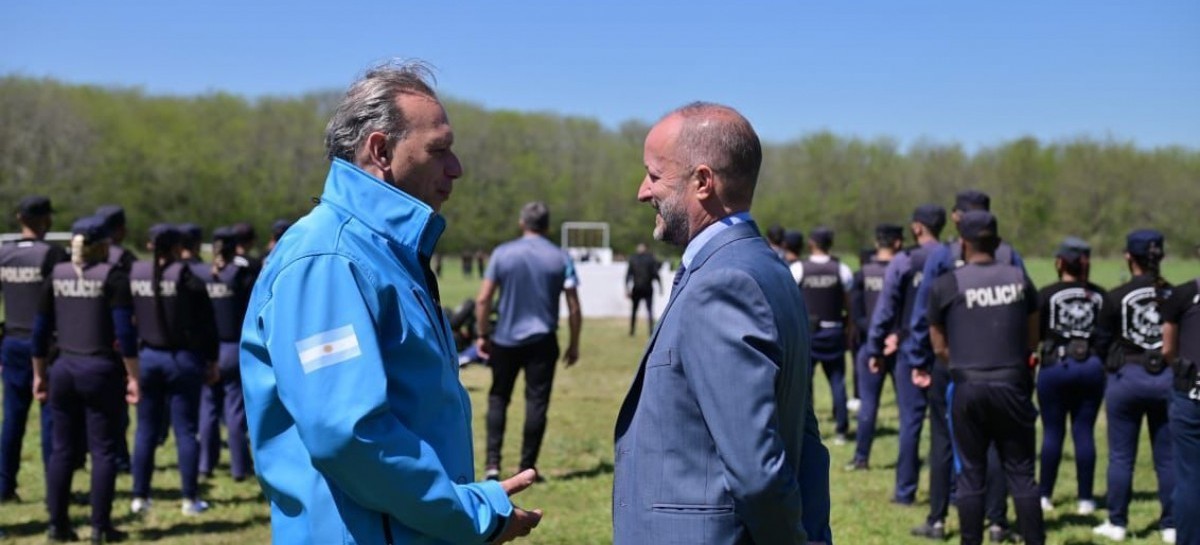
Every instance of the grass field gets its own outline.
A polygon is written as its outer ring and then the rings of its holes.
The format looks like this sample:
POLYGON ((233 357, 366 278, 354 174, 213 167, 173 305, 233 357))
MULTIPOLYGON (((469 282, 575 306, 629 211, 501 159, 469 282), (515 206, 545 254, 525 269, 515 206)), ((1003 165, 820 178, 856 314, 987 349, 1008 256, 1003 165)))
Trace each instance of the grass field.
MULTIPOLYGON (((636 369, 646 339, 643 322, 636 337, 629 337, 624 319, 585 320, 580 363, 572 369, 559 368, 540 465, 548 479, 517 497, 519 505, 544 509, 546 518, 527 543, 550 544, 601 544, 610 542, 610 494, 612 479, 612 431, 617 410, 636 369)), ((174 445, 172 441, 158 452, 160 469, 155 475, 155 509, 142 519, 128 514, 130 476, 120 476, 114 513, 118 526, 132 533, 135 542, 219 544, 267 543, 270 537, 268 510, 255 481, 236 483, 229 478, 226 465, 222 465, 216 478, 202 484, 202 495, 214 505, 212 510, 196 518, 179 514, 179 483, 174 464, 174 445)), ((832 520, 837 541, 841 545, 928 543, 908 536, 908 529, 922 521, 926 511, 927 474, 923 472, 917 506, 905 508, 888 503, 894 479, 897 420, 894 398, 888 385, 884 393, 871 471, 850 473, 841 470, 852 454, 852 445, 829 446, 831 453, 832 520)), ((24 502, 0 506, 0 525, 12 543, 43 543, 45 530, 44 487, 36 437, 36 417, 32 417, 24 448, 19 490, 24 502)), ((1102 521, 1105 511, 1086 517, 1074 515, 1075 483, 1072 446, 1068 443, 1054 499, 1060 511, 1046 515, 1050 544, 1091 544, 1090 527, 1102 521)), ((1148 444, 1143 437, 1135 478, 1135 495, 1130 510, 1131 543, 1160 543, 1155 525, 1159 514, 1148 444)), ((484 416, 490 375, 486 368, 472 366, 463 370, 462 380, 470 392, 475 410, 476 459, 482 474, 484 416)), ((445 302, 454 302, 473 295, 478 281, 463 279, 453 261, 447 260, 441 288, 445 302)), ((524 406, 519 394, 510 408, 508 441, 504 445, 504 471, 515 471, 524 406)), ((829 391, 824 378, 816 378, 816 403, 827 438, 832 431, 829 391)), ((1096 263, 1093 276, 1103 286, 1114 286, 1124 271, 1120 262, 1104 261, 1096 263)), ((1175 282, 1200 275, 1200 262, 1167 262, 1166 277, 1175 282)), ((1097 493, 1105 492, 1106 451, 1103 415, 1097 427, 1100 456, 1096 479, 1097 493)), ((1053 278, 1052 262, 1033 259, 1028 266, 1036 283, 1043 285, 1053 278)), ((88 507, 75 505, 72 511, 75 528, 87 539, 88 507)), ((87 475, 77 472, 74 488, 81 492, 87 489, 87 475)), ((949 528, 956 533, 957 521, 952 510, 949 528)))

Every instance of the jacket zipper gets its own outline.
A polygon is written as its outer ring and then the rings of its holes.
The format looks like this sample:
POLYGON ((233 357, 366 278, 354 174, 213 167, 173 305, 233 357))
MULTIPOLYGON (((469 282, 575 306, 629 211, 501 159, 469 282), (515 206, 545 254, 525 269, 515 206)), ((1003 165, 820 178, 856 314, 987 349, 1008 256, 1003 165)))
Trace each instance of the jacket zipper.
POLYGON ((385 543, 388 545, 393 545, 394 542, 392 532, 390 526, 389 516, 385 513, 381 513, 385 543))

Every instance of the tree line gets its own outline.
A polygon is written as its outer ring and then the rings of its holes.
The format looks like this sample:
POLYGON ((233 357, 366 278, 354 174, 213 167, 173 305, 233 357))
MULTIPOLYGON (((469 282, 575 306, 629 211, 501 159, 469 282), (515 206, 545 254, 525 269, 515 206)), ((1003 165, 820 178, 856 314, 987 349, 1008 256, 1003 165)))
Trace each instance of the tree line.
MULTIPOLYGON (((334 92, 250 99, 223 92, 192 96, 157 96, 134 89, 65 84, 51 80, 8 76, 0 78, 0 200, 11 211, 18 199, 33 192, 51 196, 59 212, 55 230, 66 230, 71 220, 107 202, 125 205, 135 245, 153 223, 192 221, 208 229, 247 220, 264 232, 275 218, 299 218, 320 194, 328 166, 323 145, 324 125, 341 94, 334 92)), ((1191 255, 1200 240, 1200 151, 1183 147, 1141 148, 1131 141, 1083 137, 1049 143, 1026 136, 969 152, 960 144, 920 141, 905 147, 888 138, 866 139, 819 131, 783 143, 764 143, 764 160, 753 211, 762 228, 775 224, 806 232, 820 224, 836 230, 835 252, 850 255, 870 243, 874 225, 884 221, 905 224, 914 205, 932 201, 949 207, 957 190, 970 187, 990 192, 1003 236, 1028 255, 1050 255, 1064 235, 1078 235, 1090 241, 1100 254, 1119 254, 1127 230, 1148 226, 1164 231, 1173 256, 1191 255)), ((588 118, 490 109, 452 98, 443 98, 456 133, 455 149, 467 170, 443 211, 449 226, 439 247, 446 252, 490 247, 517 234, 517 214, 524 201, 543 200, 551 207, 554 236, 561 221, 609 221, 614 251, 628 254, 638 242, 649 241, 655 212, 634 197, 643 174, 641 145, 650 125, 632 120, 614 129, 588 118)))

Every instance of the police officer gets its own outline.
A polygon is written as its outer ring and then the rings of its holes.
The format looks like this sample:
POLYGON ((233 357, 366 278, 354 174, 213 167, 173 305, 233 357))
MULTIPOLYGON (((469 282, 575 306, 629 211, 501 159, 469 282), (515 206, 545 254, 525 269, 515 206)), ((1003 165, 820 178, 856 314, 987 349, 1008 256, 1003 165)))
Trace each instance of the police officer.
POLYGON ((34 336, 35 396, 48 402, 55 422, 53 448, 47 473, 47 505, 50 520, 49 537, 51 541, 74 541, 78 538, 71 526, 68 511, 75 461, 83 456, 85 444, 79 439, 86 434, 86 447, 92 458, 90 491, 92 538, 94 543, 123 541, 127 535, 113 527, 111 515, 122 426, 122 413, 126 411, 126 404, 139 402, 137 344, 132 319, 132 303, 127 269, 108 263, 108 241, 107 218, 95 216, 82 218, 72 226, 72 260, 56 265, 45 288, 34 336), (51 336, 56 331, 60 356, 47 373, 46 362, 51 336))
POLYGON ((654 254, 649 252, 646 244, 639 243, 634 254, 629 257, 625 281, 626 297, 630 299, 632 304, 629 335, 633 337, 635 330, 636 314, 641 302, 645 302, 648 322, 647 333, 652 333, 654 328, 654 313, 653 309, 654 283, 658 283, 658 291, 661 296, 663 290, 662 281, 659 275, 660 264, 654 254))
MULTIPOLYGON (((1173 440, 1176 484, 1172 501, 1175 511, 1184 514, 1200 514, 1200 278, 1174 287, 1170 298, 1163 304, 1163 351, 1165 359, 1171 362, 1175 376, 1175 386, 1170 409, 1170 427, 1173 440)), ((1184 515, 1177 519, 1178 543, 1189 545, 1200 545, 1200 517, 1184 515)))
MULTIPOLYGON (((802 232, 795 230, 789 230, 784 234, 781 245, 783 252, 783 259, 790 267, 800 261, 805 244, 805 238, 802 232)), ((796 273, 793 270, 793 277, 796 273)))
POLYGON ((237 242, 235 251, 236 255, 241 257, 247 261, 247 267, 251 274, 256 278, 261 271, 263 264, 261 259, 254 257, 252 251, 257 240, 255 228, 247 222, 240 222, 234 224, 231 228, 233 234, 236 238, 237 242))
POLYGON ((137 259, 136 255, 123 247, 122 243, 126 236, 126 214, 124 208, 118 205, 103 205, 96 208, 95 215, 105 220, 110 240, 109 244, 108 263, 122 267, 128 271, 132 264, 137 259))
POLYGON ((1162 512, 1160 524, 1164 540, 1176 537, 1171 497, 1175 484, 1168 417, 1168 409, 1173 388, 1173 375, 1165 371, 1160 303, 1170 294, 1169 284, 1160 275, 1160 263, 1165 255, 1163 235, 1156 230, 1135 230, 1127 236, 1125 256, 1132 279, 1107 293, 1096 332, 1097 347, 1107 355, 1105 363, 1108 373, 1105 395, 1109 454, 1107 481, 1108 521, 1092 530, 1096 534, 1121 542, 1127 535, 1128 506, 1131 499, 1133 470, 1142 420, 1147 420, 1162 512))
POLYGON ((771 249, 782 259, 786 259, 785 254, 785 249, 783 244, 783 240, 786 233, 785 229, 776 223, 767 229, 766 234, 766 238, 771 249))
POLYGON ((932 281, 928 306, 931 344, 940 361, 947 364, 956 388, 951 403, 951 427, 962 468, 957 479, 957 499, 963 545, 982 544, 984 522, 985 490, 989 447, 995 445, 1006 474, 1018 516, 1018 527, 1026 545, 1044 544, 1044 524, 1034 477, 1035 469, 1036 410, 1032 402, 1033 372, 1028 363, 1037 344, 1037 292, 1022 268, 996 261, 994 254, 1000 243, 996 219, 989 212, 978 210, 963 213, 959 225, 964 266, 932 281))
POLYGON ((199 514, 207 508, 207 503, 199 499, 197 487, 198 458, 197 431, 197 414, 202 384, 205 380, 206 364, 209 377, 215 381, 218 345, 212 309, 204 283, 192 275, 190 269, 179 260, 183 236, 175 226, 158 224, 150 229, 153 261, 138 261, 131 267, 130 280, 139 339, 141 343, 139 381, 142 398, 138 406, 138 422, 133 463, 133 498, 130 511, 141 513, 150 507, 150 489, 159 424, 168 405, 176 439, 183 500, 182 511, 188 515, 199 514))
MULTIPOLYGON (((264 261, 270 254, 288 229, 290 228, 293 222, 287 219, 277 219, 271 226, 272 235, 265 248, 265 252, 264 261)), ((440 267, 437 273, 440 277, 440 267)))
MULTIPOLYGON (((855 377, 859 387, 861 405, 857 415, 856 446, 854 456, 847 468, 851 470, 866 470, 869 466, 870 452, 875 433, 877 413, 884 380, 888 374, 893 376, 893 388, 897 385, 893 373, 895 361, 894 353, 884 359, 884 365, 869 370, 869 353, 864 344, 855 355, 855 377)), ((903 229, 898 225, 884 223, 875 227, 875 252, 872 259, 864 263, 860 273, 862 279, 856 279, 855 291, 862 294, 855 300, 861 300, 861 314, 865 317, 855 330, 865 333, 869 330, 869 317, 873 315, 882 291, 887 267, 903 244, 903 229)), ((904 381, 911 382, 907 374, 904 381)))
POLYGON ((1090 246, 1079 238, 1067 237, 1057 250, 1055 264, 1060 281, 1043 288, 1039 293, 1040 336, 1042 340, 1040 354, 1041 369, 1037 381, 1037 394, 1043 425, 1040 490, 1042 509, 1048 511, 1055 509, 1052 501, 1069 415, 1075 451, 1078 499, 1077 514, 1088 515, 1095 510, 1093 487, 1096 458, 1094 427, 1104 394, 1105 374, 1101 360, 1092 344, 1092 333, 1102 305, 1105 290, 1088 281, 1090 262, 1090 246))
MULTIPOLYGON (((31 336, 45 281, 56 265, 68 259, 64 249, 43 240, 51 225, 53 211, 50 199, 43 196, 29 196, 19 202, 16 216, 21 228, 22 239, 0 246, 0 289, 4 298, 6 326, 3 341, 0 345, 0 377, 3 381, 3 424, 0 433, 0 502, 19 501, 16 490, 26 425, 33 399, 32 386, 34 376, 31 358, 31 336)), ((48 465, 51 448, 51 414, 42 406, 41 413, 41 441, 43 468, 48 465)))
POLYGON ((213 308, 220 345, 218 364, 220 376, 216 383, 204 386, 201 399, 200 418, 200 453, 199 470, 201 475, 211 477, 219 459, 221 444, 219 426, 223 421, 227 429, 231 472, 235 482, 244 480, 251 468, 246 422, 239 367, 238 348, 241 326, 247 307, 254 280, 248 269, 248 260, 236 254, 236 237, 230 228, 219 228, 213 232, 213 264, 200 267, 194 264, 190 267, 196 277, 204 280, 213 308))
MULTIPOLYGON (((930 514, 925 524, 913 529, 912 534, 938 539, 944 537, 944 529, 937 524, 943 522, 951 493, 951 480, 955 467, 949 426, 949 400, 953 395, 953 381, 946 367, 932 366, 934 356, 929 338, 928 316, 929 288, 934 280, 965 264, 962 254, 962 245, 956 240, 937 246, 925 261, 921 282, 913 301, 908 338, 904 340, 901 349, 911 363, 912 380, 917 387, 928 388, 929 417, 931 422, 930 514), (948 445, 950 452, 938 451, 939 445, 948 445)), ((989 452, 988 479, 986 504, 990 541, 1001 542, 1009 537, 1005 480, 997 452, 993 447, 989 452)), ((990 196, 981 191, 970 189, 957 192, 951 217, 956 226, 965 212, 979 210, 990 211, 990 196)), ((1024 270, 1024 263, 1020 256, 1007 242, 1001 241, 993 256, 997 262, 1011 264, 1024 270)))
POLYGON ((845 382, 845 356, 850 329, 848 309, 849 305, 849 292, 853 283, 853 273, 848 266, 829 254, 834 238, 833 230, 825 227, 817 227, 809 234, 808 243, 810 254, 808 258, 792 264, 790 268, 794 278, 802 291, 813 331, 811 339, 812 373, 819 362, 829 382, 832 393, 834 414, 836 423, 834 445, 846 444, 849 423, 845 382))
MULTIPOLYGON (((906 338, 917 290, 923 280, 923 269, 926 258, 939 245, 938 238, 946 222, 946 210, 939 205, 927 204, 916 207, 911 217, 910 230, 917 245, 896 255, 885 269, 883 290, 873 312, 864 349, 867 353, 868 369, 883 369, 885 358, 895 355, 893 380, 895 384, 900 427, 895 489, 891 502, 910 506, 915 500, 919 470, 919 446, 927 402, 926 389, 918 388, 909 378, 913 365, 898 348, 906 338)), ((948 511, 949 466, 953 463, 948 430, 931 444, 930 466, 947 468, 942 474, 947 476, 941 484, 943 493, 939 495, 932 483, 937 470, 931 471, 930 518, 919 530, 918 535, 939 539, 944 538, 944 520, 948 511)), ((946 420, 931 424, 946 428, 946 420)))

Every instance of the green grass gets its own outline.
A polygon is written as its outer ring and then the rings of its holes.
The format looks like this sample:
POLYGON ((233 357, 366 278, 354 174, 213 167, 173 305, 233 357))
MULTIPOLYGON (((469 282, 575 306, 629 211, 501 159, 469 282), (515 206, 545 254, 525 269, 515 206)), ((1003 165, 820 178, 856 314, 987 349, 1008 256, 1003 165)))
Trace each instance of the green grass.
MULTIPOLYGON (((643 322, 636 337, 628 337, 624 319, 585 320, 580 363, 575 368, 559 368, 540 465, 548 480, 517 496, 518 505, 545 510, 544 522, 526 542, 541 544, 601 544, 610 542, 610 505, 613 421, 635 371, 646 339, 643 322)), ((114 513, 118 525, 139 541, 155 540, 165 543, 230 544, 264 543, 270 539, 268 510, 255 481, 233 483, 223 463, 216 478, 202 484, 202 495, 213 503, 213 509, 199 517, 184 517, 178 512, 179 482, 174 466, 174 442, 170 442, 157 453, 160 466, 154 477, 156 509, 143 519, 128 515, 130 476, 120 476, 114 513)), ((927 510, 927 472, 922 472, 917 506, 905 508, 889 504, 894 478, 898 422, 894 397, 889 386, 885 387, 870 472, 849 473, 840 469, 851 458, 853 445, 835 446, 828 443, 831 453, 832 520, 837 541, 842 545, 928 543, 908 536, 908 529, 922 521, 927 510)), ((25 442, 19 491, 24 503, 0 506, 0 526, 14 543, 43 543, 46 519, 35 413, 25 442)), ((1050 544, 1079 544, 1092 542, 1090 527, 1103 521, 1104 509, 1089 517, 1074 516, 1075 488, 1073 448, 1068 440, 1055 496, 1060 511, 1047 516, 1050 544)), ((1143 438, 1136 469, 1134 500, 1130 508, 1131 543, 1160 543, 1155 527, 1159 514, 1148 442, 1143 438)), ((462 380, 470 392, 475 412, 476 461, 482 474, 484 421, 490 374, 486 368, 471 366, 463 371, 462 380)), ((516 471, 524 410, 523 400, 518 392, 510 408, 504 455, 504 472, 516 471)), ((443 299, 450 305, 474 295, 478 279, 464 280, 454 261, 447 259, 442 282, 443 299)), ((827 439, 832 432, 830 397, 826 382, 818 372, 815 400, 827 439)), ((1175 283, 1200 275, 1200 262, 1168 262, 1164 274, 1175 283)), ((1105 287, 1115 286, 1123 269, 1120 262, 1106 261, 1096 263, 1093 276, 1105 287)), ((1100 456, 1095 483, 1098 494, 1105 492, 1106 452, 1104 416, 1097 425, 1100 456)), ((1053 276, 1052 263, 1043 259, 1029 262, 1030 273, 1039 285, 1047 284, 1053 276)), ((72 506, 73 524, 86 540, 88 507, 72 506)), ((75 475, 74 489, 81 492, 87 489, 87 473, 75 475)), ((948 525, 953 533, 958 529, 953 509, 948 525)), ((928 448, 928 430, 922 439, 922 452, 928 448)))

